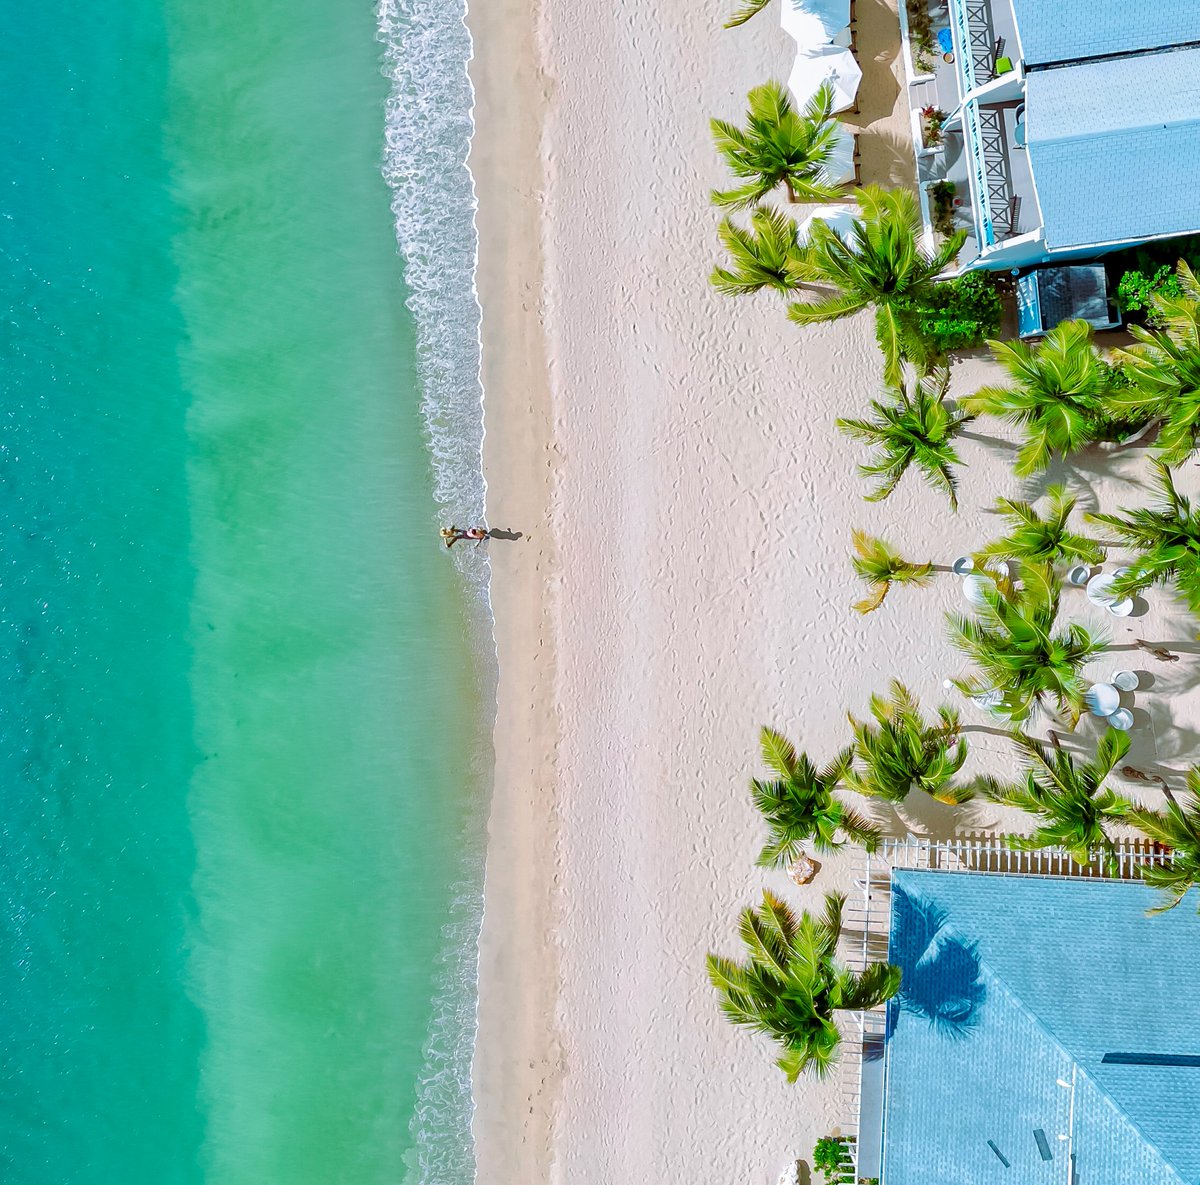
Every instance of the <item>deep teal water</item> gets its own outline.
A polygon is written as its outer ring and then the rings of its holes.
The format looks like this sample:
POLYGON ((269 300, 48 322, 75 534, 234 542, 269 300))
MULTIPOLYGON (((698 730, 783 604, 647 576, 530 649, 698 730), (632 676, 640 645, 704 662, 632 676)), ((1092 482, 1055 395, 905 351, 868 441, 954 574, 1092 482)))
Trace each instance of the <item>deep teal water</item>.
POLYGON ((384 97, 373 8, 325 0, 124 0, 118 5, 4 5, 0 56, 0 794, 0 1179, 11 1185, 396 1182, 403 1179, 450 899, 463 871, 462 840, 478 810, 479 674, 465 637, 471 608, 457 573, 433 542, 433 479, 421 411, 415 340, 381 167, 384 97))

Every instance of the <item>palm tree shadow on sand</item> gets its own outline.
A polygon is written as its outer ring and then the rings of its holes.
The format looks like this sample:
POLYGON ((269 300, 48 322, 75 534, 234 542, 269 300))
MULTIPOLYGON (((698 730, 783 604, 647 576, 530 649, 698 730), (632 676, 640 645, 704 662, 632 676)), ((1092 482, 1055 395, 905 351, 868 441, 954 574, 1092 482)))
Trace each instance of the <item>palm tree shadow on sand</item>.
POLYGON ((889 1013, 889 1036, 895 1025, 897 1008, 925 1017, 940 1034, 952 1039, 965 1039, 975 1029, 986 995, 976 943, 964 941, 946 927, 944 912, 895 888, 893 898, 893 927, 891 961, 903 970, 900 991, 889 1013))

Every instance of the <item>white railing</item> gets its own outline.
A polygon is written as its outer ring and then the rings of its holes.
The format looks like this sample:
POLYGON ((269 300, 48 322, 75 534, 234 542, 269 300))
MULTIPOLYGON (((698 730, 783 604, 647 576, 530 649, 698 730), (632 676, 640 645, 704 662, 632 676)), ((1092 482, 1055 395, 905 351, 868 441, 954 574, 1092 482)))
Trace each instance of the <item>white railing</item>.
POLYGON ((1115 872, 1098 853, 1088 864, 1081 864, 1061 848, 1053 848, 1025 851, 1009 848, 998 837, 985 835, 944 841, 931 841, 910 836, 902 840, 884 840, 879 858, 891 869, 924 869, 1048 877, 1097 878, 1127 880, 1140 879, 1139 869, 1147 865, 1164 865, 1170 862, 1170 854, 1150 841, 1142 839, 1122 841, 1117 846, 1115 872))

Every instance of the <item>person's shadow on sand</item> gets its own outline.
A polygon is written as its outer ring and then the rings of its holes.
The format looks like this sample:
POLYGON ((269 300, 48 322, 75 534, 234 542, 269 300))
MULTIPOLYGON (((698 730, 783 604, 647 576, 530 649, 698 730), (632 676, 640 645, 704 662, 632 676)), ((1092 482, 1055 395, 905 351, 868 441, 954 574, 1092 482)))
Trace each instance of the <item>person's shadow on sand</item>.
POLYGON ((522 532, 495 528, 490 529, 488 537, 492 539, 511 541, 519 540, 524 537, 522 532))

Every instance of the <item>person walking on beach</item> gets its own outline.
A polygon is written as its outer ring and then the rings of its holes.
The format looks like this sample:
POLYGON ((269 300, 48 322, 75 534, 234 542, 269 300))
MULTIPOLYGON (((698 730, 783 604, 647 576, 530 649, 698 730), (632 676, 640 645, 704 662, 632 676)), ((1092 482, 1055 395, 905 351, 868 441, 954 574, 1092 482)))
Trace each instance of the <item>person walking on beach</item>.
POLYGON ((485 528, 477 526, 464 531, 452 525, 441 529, 440 534, 448 550, 457 542, 467 540, 479 543, 489 538, 490 532, 485 528))

